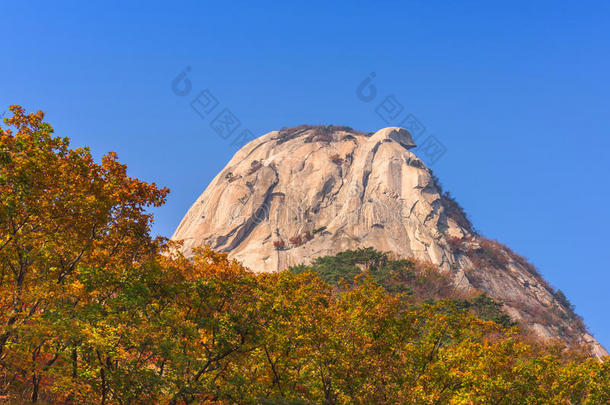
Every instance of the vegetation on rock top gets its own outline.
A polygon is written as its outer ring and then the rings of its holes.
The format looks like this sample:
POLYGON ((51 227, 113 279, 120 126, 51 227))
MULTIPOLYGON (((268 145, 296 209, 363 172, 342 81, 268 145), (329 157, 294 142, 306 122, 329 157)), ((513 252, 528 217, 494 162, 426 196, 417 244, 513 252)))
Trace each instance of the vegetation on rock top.
POLYGON ((288 128, 282 128, 279 132, 277 144, 281 144, 306 134, 308 135, 304 142, 332 142, 334 139, 332 135, 336 132, 346 132, 351 134, 366 135, 365 133, 355 130, 348 126, 322 125, 299 125, 299 126, 288 128))

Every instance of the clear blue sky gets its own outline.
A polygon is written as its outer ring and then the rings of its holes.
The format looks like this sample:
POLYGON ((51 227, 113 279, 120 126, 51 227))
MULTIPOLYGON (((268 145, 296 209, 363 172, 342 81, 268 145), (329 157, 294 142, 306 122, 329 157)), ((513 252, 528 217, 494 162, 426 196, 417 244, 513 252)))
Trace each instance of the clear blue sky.
POLYGON ((189 106, 192 97, 207 88, 219 103, 213 115, 226 107, 242 122, 238 131, 246 128, 256 135, 301 123, 347 125, 369 132, 388 125, 375 113, 375 106, 391 94, 448 149, 432 168, 470 214, 477 228, 487 237, 496 238, 532 260, 551 284, 563 290, 601 342, 610 349, 610 265, 608 261, 610 144, 610 1, 573 2, 542 1, 478 2, 304 2, 300 6, 287 2, 133 2, 4 2, 0 5, 2 52, 0 91, 0 114, 13 103, 45 111, 57 134, 71 137, 75 146, 89 145, 97 156, 115 150, 133 175, 171 188, 167 204, 156 212, 155 232, 169 237, 192 202, 238 149, 220 137, 210 128, 211 115, 202 120, 189 106), (186 66, 190 66, 191 94, 180 97, 171 91, 171 82, 186 66), (367 104, 356 97, 356 86, 373 71, 377 97, 367 104))

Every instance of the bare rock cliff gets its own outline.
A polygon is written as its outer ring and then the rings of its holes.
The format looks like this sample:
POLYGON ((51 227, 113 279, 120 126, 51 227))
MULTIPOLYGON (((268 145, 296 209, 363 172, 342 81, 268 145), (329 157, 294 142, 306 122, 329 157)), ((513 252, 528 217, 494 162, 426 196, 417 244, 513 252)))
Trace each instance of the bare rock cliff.
POLYGON ((481 290, 504 303, 504 311, 542 339, 562 339, 572 344, 588 344, 596 356, 607 355, 606 351, 585 329, 582 321, 573 311, 564 296, 548 286, 532 265, 503 245, 477 235, 459 205, 441 190, 435 178, 416 155, 408 150, 416 146, 406 130, 393 127, 383 129, 373 134, 365 134, 346 127, 320 127, 303 126, 269 133, 245 145, 216 177, 188 211, 171 239, 184 241, 183 252, 189 255, 194 247, 208 245, 217 250, 225 251, 251 269, 260 272, 278 271, 300 263, 307 263, 318 257, 360 247, 371 247, 402 257, 412 257, 434 263, 451 276, 457 289, 481 290))

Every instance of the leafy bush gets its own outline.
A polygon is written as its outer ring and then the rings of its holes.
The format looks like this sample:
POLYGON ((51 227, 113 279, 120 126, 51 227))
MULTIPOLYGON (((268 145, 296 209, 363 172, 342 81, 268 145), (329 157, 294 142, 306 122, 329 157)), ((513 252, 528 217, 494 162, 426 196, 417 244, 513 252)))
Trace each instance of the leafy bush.
POLYGON ((325 256, 316 258, 310 266, 295 266, 288 269, 296 274, 306 271, 311 270, 320 276, 322 280, 332 285, 337 285, 342 278, 352 284, 355 277, 361 273, 362 271, 360 266, 368 267, 376 261, 383 260, 386 256, 382 253, 378 252, 371 248, 351 250, 340 253, 334 256, 325 256))
POLYGON ((482 293, 471 299, 455 300, 456 304, 456 307, 470 311, 479 318, 485 320, 493 321, 507 328, 515 326, 515 323, 511 320, 509 316, 502 311, 502 304, 488 296, 487 294, 482 293))
POLYGON ((489 240, 484 238, 479 238, 479 247, 468 250, 468 255, 476 267, 483 268, 490 267, 499 268, 503 268, 509 264, 510 257, 505 253, 503 245, 496 241, 489 240))
POLYGON ((554 292, 554 296, 559 302, 563 307, 571 311, 575 310, 573 305, 561 290, 558 290, 554 292))
POLYGON ((548 290, 552 292, 553 290, 539 273, 535 266, 531 263, 524 257, 518 254, 508 247, 507 246, 503 246, 504 249, 512 260, 513 260, 528 271, 532 275, 548 290))
POLYGON ((371 248, 344 251, 334 256, 318 257, 310 266, 300 265, 289 268, 293 273, 298 274, 308 271, 313 271, 327 283, 337 286, 342 280, 349 285, 354 285, 360 275, 367 274, 387 291, 391 293, 403 293, 415 302, 433 302, 439 299, 452 298, 459 309, 468 310, 481 319, 493 321, 505 327, 511 327, 515 325, 507 314, 502 311, 502 304, 483 293, 471 298, 462 298, 454 289, 448 277, 440 272, 435 266, 412 259, 400 260, 391 260, 388 255, 371 248))
POLYGON ((313 239, 313 234, 309 231, 307 231, 303 233, 290 238, 289 241, 293 246, 297 247, 302 245, 313 239))
POLYGON ((427 299, 438 299, 450 296, 454 290, 449 279, 436 268, 428 263, 420 262, 413 259, 399 260, 391 260, 387 253, 382 253, 370 247, 344 251, 333 256, 325 256, 316 258, 310 266, 298 265, 288 269, 295 273, 301 273, 305 271, 313 271, 326 282, 332 285, 338 285, 341 280, 353 285, 358 277, 365 272, 390 293, 404 293, 419 301, 427 299))
POLYGON ((365 135, 363 132, 355 130, 352 128, 347 126, 323 125, 300 125, 292 128, 284 128, 280 129, 277 143, 280 144, 296 138, 307 133, 309 134, 305 141, 306 142, 332 142, 334 139, 332 135, 336 132, 347 132, 350 134, 361 135, 365 135))
POLYGON ((482 269, 488 267, 503 268, 513 261, 533 276, 537 281, 541 285, 548 291, 552 293, 553 289, 537 270, 535 266, 522 256, 517 254, 511 249, 495 240, 491 240, 479 236, 477 239, 479 242, 479 248, 470 248, 466 253, 476 266, 482 269))
POLYGON ((276 250, 285 250, 286 248, 286 243, 282 240, 277 240, 273 242, 273 245, 276 250))
POLYGON ((559 303, 567 312, 568 316, 568 320, 576 323, 577 327, 581 330, 586 330, 586 326, 581 316, 575 312, 575 306, 573 305, 562 291, 558 289, 552 293, 559 303))
POLYGON ((433 183, 438 190, 441 197, 441 203, 445 210, 446 215, 455 221, 458 225, 476 235, 477 233, 468 215, 460 204, 454 198, 449 191, 444 191, 440 180, 433 173, 431 169, 430 172, 433 183))
POLYGON ((290 238, 289 241, 291 244, 295 246, 299 246, 303 244, 303 241, 300 235, 297 235, 297 236, 290 238))
POLYGON ((455 237, 451 237, 447 239, 447 240, 449 247, 453 253, 460 253, 464 251, 463 244, 464 240, 463 238, 455 237))

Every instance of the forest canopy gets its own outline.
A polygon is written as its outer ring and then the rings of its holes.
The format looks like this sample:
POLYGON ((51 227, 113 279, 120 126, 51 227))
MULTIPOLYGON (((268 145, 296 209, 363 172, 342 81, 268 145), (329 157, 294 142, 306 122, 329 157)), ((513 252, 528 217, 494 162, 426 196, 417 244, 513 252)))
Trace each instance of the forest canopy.
POLYGON ((125 404, 259 403, 276 404, 308 404, 394 403, 409 404, 601 404, 610 401, 610 362, 591 358, 585 351, 555 342, 544 344, 527 339, 501 310, 501 304, 483 294, 467 297, 452 296, 450 283, 431 265, 411 260, 391 260, 387 254, 369 249, 350 251, 277 273, 256 273, 210 248, 202 248, 189 260, 179 254, 174 242, 152 237, 150 207, 162 206, 169 190, 127 176, 127 168, 112 152, 96 163, 87 147, 71 149, 68 138, 55 137, 42 112, 28 113, 20 106, 11 106, 12 114, 0 129, 0 403, 125 404))

